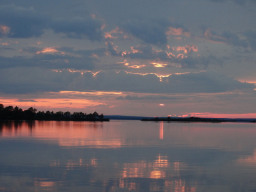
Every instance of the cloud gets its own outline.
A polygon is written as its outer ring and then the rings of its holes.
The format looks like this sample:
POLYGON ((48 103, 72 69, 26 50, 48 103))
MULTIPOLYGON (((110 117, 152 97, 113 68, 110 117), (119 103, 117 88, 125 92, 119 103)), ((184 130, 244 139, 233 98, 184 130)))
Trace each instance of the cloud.
POLYGON ((254 85, 246 83, 242 83, 233 79, 214 73, 205 72, 176 75, 172 75, 168 77, 164 77, 161 82, 156 74, 135 74, 123 72, 115 73, 117 72, 100 72, 96 75, 90 72, 85 72, 82 74, 79 72, 74 72, 72 73, 67 70, 62 70, 62 72, 56 72, 38 68, 13 68, 11 69, 4 69, 0 71, 0 91, 7 93, 17 93, 36 92, 69 90, 70 91, 118 91, 144 93, 216 93, 236 90, 247 91, 252 91, 255 87, 254 85))
POLYGON ((227 2, 228 1, 236 3, 240 5, 244 5, 251 2, 254 3, 255 3, 255 0, 211 0, 211 1, 220 3, 223 2, 227 2))
POLYGON ((1 30, 0 37, 3 36, 7 36, 13 38, 21 38, 38 37, 42 35, 44 31, 44 30, 47 26, 47 21, 48 17, 45 15, 41 15, 31 8, 26 8, 13 5, 7 5, 5 6, 0 6, 0 20, 1 30))
POLYGON ((256 50, 256 31, 252 30, 246 31, 242 33, 238 34, 226 31, 218 34, 218 33, 215 32, 208 29, 204 31, 204 37, 214 43, 223 43, 234 46, 238 47, 247 48, 251 48, 252 50, 256 50))
POLYGON ((57 33, 61 33, 66 35, 67 37, 72 38, 83 38, 85 37, 93 41, 97 40, 98 41, 102 39, 103 35, 101 29, 101 22, 98 21, 88 17, 89 18, 78 18, 60 19, 54 20, 51 25, 51 29, 57 33))
POLYGON ((14 5, 5 5, 0 7, 0 37, 6 36, 12 38, 21 38, 40 37, 44 33, 46 29, 52 29, 54 32, 63 34, 70 38, 86 38, 93 41, 97 40, 101 40, 103 35, 101 29, 101 22, 92 18, 88 15, 81 17, 70 17, 63 19, 56 19, 52 16, 45 15, 32 8, 27 8, 14 5))
POLYGON ((123 29, 135 37, 143 41, 144 42, 149 44, 161 46, 167 44, 167 40, 166 31, 167 31, 170 24, 167 22, 163 20, 149 20, 151 21, 143 20, 132 20, 134 21, 125 22, 127 23, 123 24, 123 29))
POLYGON ((213 55, 203 56, 198 56, 198 47, 194 45, 174 46, 173 47, 167 46, 169 48, 156 49, 151 45, 140 45, 135 47, 131 47, 130 50, 123 51, 119 51, 117 46, 115 46, 113 42, 107 42, 107 50, 112 56, 116 56, 121 57, 124 59, 131 59, 135 60, 138 59, 147 61, 143 62, 139 66, 144 66, 144 63, 150 60, 150 64, 163 62, 165 67, 176 66, 184 68, 206 68, 210 65, 219 65, 223 63, 224 58, 219 58, 213 55))
POLYGON ((29 47, 22 50, 25 53, 31 56, 22 56, 6 57, 0 56, 0 68, 31 67, 39 67, 49 69, 71 69, 86 70, 90 70, 94 69, 95 64, 98 63, 98 58, 94 56, 97 55, 102 56, 106 50, 102 48, 98 49, 86 50, 75 50, 71 48, 63 47, 57 48, 59 47, 45 47, 43 48, 29 47))
POLYGON ((256 31, 251 30, 246 32, 245 33, 244 35, 246 36, 248 43, 253 50, 256 50, 256 31))
POLYGON ((19 56, 13 57, 0 57, 0 66, 2 69, 6 68, 25 67, 23 68, 30 67, 39 67, 51 69, 66 69, 70 68, 75 69, 93 69, 95 60, 93 58, 89 57, 78 58, 76 57, 61 55, 55 55, 49 54, 45 55, 39 54, 41 55, 36 55, 32 57, 23 57, 19 56))

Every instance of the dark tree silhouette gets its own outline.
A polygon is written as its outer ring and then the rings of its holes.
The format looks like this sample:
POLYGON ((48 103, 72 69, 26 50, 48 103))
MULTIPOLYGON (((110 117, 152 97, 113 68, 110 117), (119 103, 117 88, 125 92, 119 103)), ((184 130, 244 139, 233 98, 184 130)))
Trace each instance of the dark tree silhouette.
POLYGON ((47 120, 68 121, 107 121, 110 119, 105 119, 103 114, 100 115, 96 112, 88 114, 81 112, 73 112, 75 113, 65 112, 59 111, 55 113, 53 111, 49 111, 43 112, 45 111, 38 111, 38 113, 36 108, 31 107, 25 110, 23 110, 20 108, 16 106, 17 107, 10 106, 4 107, 4 105, 0 103, 0 120, 47 120))

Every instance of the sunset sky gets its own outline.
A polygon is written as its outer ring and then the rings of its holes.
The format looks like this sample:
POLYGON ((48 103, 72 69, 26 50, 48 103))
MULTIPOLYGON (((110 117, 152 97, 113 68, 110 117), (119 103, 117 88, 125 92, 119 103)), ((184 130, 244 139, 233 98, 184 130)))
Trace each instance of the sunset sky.
POLYGON ((156 116, 179 115, 215 116, 240 117, 256 117, 256 0, 117 0, 46 0, 42 1, 26 0, 0 0, 0 104, 16 106, 26 109, 31 106, 40 110, 98 112, 107 115, 135 115, 156 116))

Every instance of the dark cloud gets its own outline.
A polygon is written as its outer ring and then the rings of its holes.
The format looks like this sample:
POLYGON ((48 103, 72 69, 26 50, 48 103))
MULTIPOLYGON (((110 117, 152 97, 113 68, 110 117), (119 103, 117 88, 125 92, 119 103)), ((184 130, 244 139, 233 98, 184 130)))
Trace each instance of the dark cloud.
POLYGON ((208 29, 204 31, 204 34, 205 38, 214 42, 220 43, 224 43, 237 47, 250 48, 255 49, 256 33, 255 31, 248 31, 240 34, 226 31, 221 33, 217 33, 208 29))
POLYGON ((61 33, 66 35, 67 37, 72 38, 83 38, 85 37, 93 41, 98 40, 98 41, 102 39, 101 23, 98 21, 91 18, 85 18, 87 19, 81 18, 75 18, 71 19, 62 19, 56 20, 52 22, 51 29, 57 33, 61 33))
POLYGON ((218 58, 218 57, 214 55, 202 56, 198 56, 197 53, 197 48, 193 46, 190 45, 180 46, 181 50, 174 50, 178 48, 174 46, 173 50, 168 50, 167 48, 155 50, 152 45, 143 45, 134 47, 135 50, 136 48, 136 52, 132 52, 131 50, 125 52, 125 54, 124 55, 122 51, 117 50, 112 42, 108 42, 107 45, 107 49, 112 55, 113 56, 117 56, 122 57, 125 59, 132 59, 137 60, 135 59, 148 60, 159 60, 159 61, 168 63, 172 65, 174 63, 178 64, 183 68, 206 68, 211 65, 221 65, 226 58, 218 58), (172 53, 172 55, 168 55, 168 53, 172 53), (194 48, 195 50, 191 49, 194 48))
POLYGON ((241 39, 238 35, 231 32, 226 32, 222 33, 222 36, 228 44, 235 45, 233 46, 246 47, 244 48, 248 47, 248 44, 246 40, 241 39))
POLYGON ((167 30, 170 25, 170 23, 163 20, 149 20, 151 21, 143 20, 134 20, 128 22, 123 25, 123 29, 135 37, 143 41, 143 42, 155 45, 159 45, 159 46, 167 44, 167 40, 166 33, 167 30))
POLYGON ((243 91, 246 90, 253 90, 255 87, 251 84, 238 82, 238 81, 213 73, 195 73, 179 75, 175 75, 165 78, 164 77, 162 83, 156 75, 152 74, 145 75, 133 74, 122 72, 117 73, 115 72, 101 72, 95 76, 89 72, 82 74, 78 73, 71 73, 67 71, 55 72, 44 69, 36 68, 14 68, 12 69, 4 69, 0 71, 0 90, 5 93, 18 93, 52 91, 68 90, 73 91, 90 91, 94 90, 101 91, 119 91, 145 93, 216 93, 237 90, 243 91))
POLYGON ((211 1, 220 3, 223 2, 227 2, 228 1, 236 3, 240 5, 245 5, 247 3, 251 3, 249 2, 255 3, 256 1, 254 0, 211 0, 211 1))
POLYGON ((245 35, 247 39, 247 41, 250 46, 253 50, 256 50, 256 31, 251 31, 253 30, 245 32, 245 35))
POLYGON ((23 57, 19 56, 13 57, 0 57, 0 66, 2 69, 5 68, 26 67, 40 67, 48 69, 92 69, 94 68, 94 64, 96 61, 94 58, 90 57, 77 57, 61 55, 54 55, 48 54, 46 55, 42 54, 40 55, 36 55, 32 57, 23 57))
POLYGON ((38 102, 32 99, 18 99, 18 102, 38 102))
POLYGON ((218 57, 214 55, 207 55, 209 56, 192 57, 185 58, 181 60, 178 61, 176 61, 180 63, 183 68, 202 68, 206 69, 207 68, 211 65, 215 65, 221 66, 227 58, 221 57, 223 58, 218 57))
POLYGON ((17 7, 19 6, 12 5, 9 5, 5 6, 1 6, 0 9, 0 25, 6 26, 10 28, 10 30, 6 35, 9 37, 16 38, 20 38, 37 37, 42 35, 44 31, 44 30, 47 26, 47 19, 48 19, 46 15, 41 15, 31 8, 17 7))
POLYGON ((92 56, 94 55, 101 56, 105 54, 105 49, 103 48, 87 50, 76 50, 67 47, 59 48, 49 47, 57 52, 49 52, 43 53, 44 49, 45 50, 49 48, 40 49, 35 47, 29 47, 22 50, 25 54, 33 55, 31 56, 18 56, 8 57, 0 56, 0 68, 4 68, 27 67, 39 67, 47 69, 64 69, 87 70, 92 70, 98 62, 98 58, 92 56))
POLYGON ((101 26, 101 22, 92 18, 88 15, 83 17, 72 17, 62 16, 62 19, 55 19, 52 15, 51 17, 47 15, 41 13, 37 11, 32 8, 26 8, 13 5, 0 6, 0 25, 5 26, 9 28, 9 33, 1 33, 0 29, 0 37, 5 36, 13 38, 23 38, 38 37, 42 35, 46 29, 52 29, 54 32, 63 34, 70 38, 86 38, 93 41, 97 40, 101 40, 102 36, 101 26))
POLYGON ((125 96, 117 97, 118 100, 162 100, 175 101, 182 100, 188 97, 178 96, 171 96, 155 95, 147 95, 143 96, 135 95, 129 95, 125 96))

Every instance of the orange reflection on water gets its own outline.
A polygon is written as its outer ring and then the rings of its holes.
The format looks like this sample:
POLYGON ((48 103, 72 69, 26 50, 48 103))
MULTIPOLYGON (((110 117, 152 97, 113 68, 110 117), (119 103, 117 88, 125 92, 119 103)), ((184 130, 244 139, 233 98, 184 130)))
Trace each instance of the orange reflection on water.
POLYGON ((253 154, 250 156, 245 157, 238 159, 238 162, 242 164, 243 165, 251 165, 255 166, 256 164, 256 149, 253 154))
POLYGON ((87 146, 95 148, 120 148, 122 145, 120 140, 109 140, 111 141, 103 140, 95 140, 91 141, 86 139, 82 139, 77 138, 73 139, 60 139, 59 141, 59 145, 65 147, 79 147, 77 146, 83 147, 87 146))
POLYGON ((159 135, 159 139, 162 140, 163 140, 164 136, 164 125, 162 121, 160 122, 159 135))
POLYGON ((37 187, 47 188, 45 189, 46 191, 48 187, 49 188, 54 187, 56 184, 56 182, 52 181, 48 181, 47 179, 41 178, 36 178, 34 182, 34 185, 37 187))
POLYGON ((122 146, 122 142, 118 133, 112 130, 101 129, 102 123, 100 122, 69 122, 61 121, 63 122, 53 121, 45 121, 19 122, 11 121, 0 125, 0 133, 1 137, 12 137, 31 138, 35 138, 42 141, 56 143, 60 146, 65 147, 80 147, 103 148, 118 148, 122 146))
POLYGON ((153 166, 155 168, 168 168, 170 165, 168 161, 167 156, 163 156, 159 155, 157 159, 154 161, 153 166))
POLYGON ((125 163, 124 166, 122 174, 123 179, 124 178, 149 178, 154 179, 165 178, 167 169, 170 168, 170 164, 166 156, 162 156, 160 154, 154 162, 150 162, 142 161, 135 163, 125 163))
MULTIPOLYGON (((141 161, 134 163, 125 163, 122 174, 122 179, 119 180, 119 188, 129 188, 129 184, 135 181, 136 183, 136 178, 145 178, 152 179, 149 185, 150 191, 161 191, 186 192, 196 192, 196 187, 188 185, 185 180, 181 178, 180 170, 185 168, 186 164, 179 162, 172 162, 168 161, 167 157, 159 154, 153 162, 141 161), (164 180, 164 184, 158 183, 159 180, 164 180)), ((137 187, 135 190, 138 190, 138 186, 134 185, 137 187)))
POLYGON ((151 170, 150 177, 152 179, 159 179, 167 177, 166 176, 164 171, 157 170, 153 170, 152 172, 151 170))

